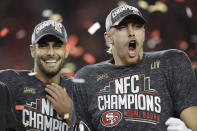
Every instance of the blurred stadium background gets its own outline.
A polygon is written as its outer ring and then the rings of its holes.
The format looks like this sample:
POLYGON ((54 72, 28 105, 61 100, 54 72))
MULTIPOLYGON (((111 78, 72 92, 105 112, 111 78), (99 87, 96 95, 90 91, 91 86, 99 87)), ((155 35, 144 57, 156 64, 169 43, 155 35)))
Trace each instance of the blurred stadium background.
POLYGON ((103 35, 105 31, 105 18, 111 9, 123 4, 128 4, 136 6, 141 10, 148 22, 146 26, 146 40, 144 46, 144 51, 152 51, 163 50, 173 48, 185 51, 189 56, 192 62, 193 67, 197 67, 197 0, 123 0, 125 1, 117 0, 56 0, 0 0, 0 65, 0 69, 5 69, 9 68, 18 69, 33 69, 33 60, 31 57, 29 50, 29 46, 31 43, 31 36, 34 26, 44 20, 51 19, 61 21, 66 27, 68 35, 68 41, 70 52, 69 58, 66 60, 63 72, 69 75, 74 75, 75 72, 83 66, 103 61, 108 59, 112 56, 106 53, 107 47, 103 35))

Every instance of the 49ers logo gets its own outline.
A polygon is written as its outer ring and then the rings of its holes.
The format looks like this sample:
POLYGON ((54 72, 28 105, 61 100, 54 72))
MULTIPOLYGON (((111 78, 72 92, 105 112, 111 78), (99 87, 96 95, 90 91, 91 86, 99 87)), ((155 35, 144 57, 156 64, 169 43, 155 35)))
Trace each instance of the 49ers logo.
POLYGON ((118 124, 122 118, 122 116, 121 112, 120 112, 116 110, 111 110, 106 112, 102 115, 101 119, 103 126, 110 127, 112 127, 118 124))

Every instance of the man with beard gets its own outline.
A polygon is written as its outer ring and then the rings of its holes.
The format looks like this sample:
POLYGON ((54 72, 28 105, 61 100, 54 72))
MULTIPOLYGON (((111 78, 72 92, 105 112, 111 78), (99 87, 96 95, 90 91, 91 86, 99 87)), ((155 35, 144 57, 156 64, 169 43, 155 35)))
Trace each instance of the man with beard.
POLYGON ((76 73, 75 78, 80 79, 84 79, 86 83, 77 84, 73 90, 73 109, 77 118, 72 123, 80 123, 82 120, 91 130, 118 131, 164 131, 168 130, 181 131, 189 131, 188 127, 197 131, 197 83, 194 72, 192 69, 191 63, 187 55, 182 51, 173 49, 169 50, 147 53, 143 51, 143 45, 145 38, 145 27, 146 21, 139 10, 133 6, 123 5, 112 10, 106 18, 106 31, 104 35, 106 42, 111 46, 108 52, 112 54, 113 58, 110 60, 93 65, 89 65, 83 68, 76 73))
POLYGON ((11 105, 12 103, 10 97, 11 99, 10 93, 9 95, 9 91, 7 87, 4 83, 0 82, 0 131, 15 131, 16 129, 16 125, 17 123, 16 118, 15 116, 13 107, 11 105))
POLYGON ((33 70, 2 70, 0 73, 0 80, 4 82, 8 87, 13 97, 15 107, 16 111, 16 115, 19 122, 18 130, 42 130, 46 131, 50 130, 59 131, 63 131, 68 130, 68 123, 70 123, 71 112, 72 108, 72 101, 70 97, 72 84, 69 77, 62 76, 60 71, 63 66, 65 58, 67 58, 68 52, 66 51, 65 44, 67 41, 67 35, 66 31, 64 27, 61 23, 51 20, 47 20, 37 25, 34 30, 32 36, 32 43, 30 46, 31 55, 34 60, 34 66, 33 70))

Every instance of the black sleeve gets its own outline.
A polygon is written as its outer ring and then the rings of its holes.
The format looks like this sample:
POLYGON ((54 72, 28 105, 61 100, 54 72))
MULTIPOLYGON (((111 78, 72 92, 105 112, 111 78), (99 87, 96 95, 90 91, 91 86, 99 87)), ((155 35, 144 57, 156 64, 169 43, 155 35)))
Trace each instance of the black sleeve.
POLYGON ((78 72, 75 77, 75 79, 83 79, 86 81, 83 83, 75 83, 75 85, 73 91, 73 112, 72 125, 80 122, 81 121, 82 121, 87 125, 90 130, 95 130, 93 126, 91 121, 92 119, 91 120, 91 115, 88 110, 88 106, 89 106, 87 102, 88 100, 87 92, 86 89, 88 85, 88 83, 85 78, 86 77, 88 76, 86 74, 83 78, 83 74, 85 73, 79 72, 78 72))
POLYGON ((10 96, 8 88, 2 83, 0 83, 0 89, 1 87, 0 95, 0 99, 1 97, 0 102, 1 100, 0 104, 1 108, 0 109, 1 109, 0 114, 1 112, 1 127, 0 129, 8 131, 14 131, 16 130, 17 122, 16 117, 14 111, 14 106, 12 102, 11 96, 10 96))
POLYGON ((170 56, 168 57, 171 57, 171 62, 169 62, 173 65, 168 65, 172 67, 171 70, 171 93, 171 97, 172 95, 175 111, 176 111, 178 116, 180 116, 180 115, 183 110, 192 106, 197 106, 197 83, 194 71, 192 68, 192 66, 191 62, 189 58, 185 53, 181 51, 176 51, 178 52, 174 53, 170 56))

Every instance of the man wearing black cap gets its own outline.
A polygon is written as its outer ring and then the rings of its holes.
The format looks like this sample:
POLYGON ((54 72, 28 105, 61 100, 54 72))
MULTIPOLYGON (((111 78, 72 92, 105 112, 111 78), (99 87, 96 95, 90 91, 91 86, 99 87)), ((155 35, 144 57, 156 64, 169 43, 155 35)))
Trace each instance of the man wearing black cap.
POLYGON ((120 131, 165 131, 169 125, 168 130, 185 130, 183 131, 189 130, 185 125, 192 129, 197 130, 197 82, 195 78, 195 75, 188 57, 184 52, 177 50, 168 50, 150 53, 145 53, 143 50, 143 45, 145 38, 145 27, 146 21, 138 9, 128 5, 124 5, 112 10, 106 19, 106 31, 104 35, 106 41, 110 46, 108 52, 112 54, 113 59, 93 65, 89 65, 78 71, 75 77, 79 79, 84 79, 85 83, 78 84, 74 87, 73 96, 73 102, 76 119, 73 123, 82 121, 87 124, 91 130, 120 131), (171 119, 167 121, 171 117, 181 118, 185 123, 178 119, 171 119))
POLYGON ((14 99, 17 119, 19 120, 19 125, 18 130, 32 130, 57 131, 63 131, 68 130, 68 124, 70 120, 72 107, 72 101, 69 96, 71 93, 71 88, 72 84, 69 78, 65 76, 61 76, 60 70, 63 66, 66 57, 68 53, 64 45, 67 40, 67 35, 66 31, 64 27, 61 23, 51 20, 47 20, 37 25, 34 30, 32 36, 32 43, 30 46, 31 54, 34 59, 34 66, 33 70, 17 71, 19 70, 4 70, 0 72, 0 80, 4 82, 8 87, 14 99))

